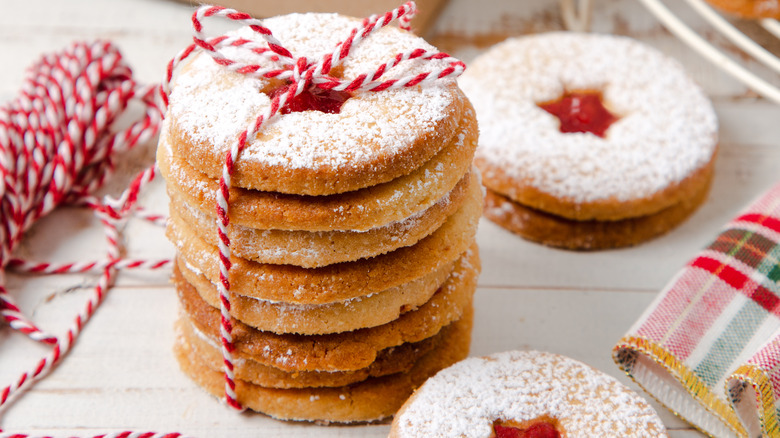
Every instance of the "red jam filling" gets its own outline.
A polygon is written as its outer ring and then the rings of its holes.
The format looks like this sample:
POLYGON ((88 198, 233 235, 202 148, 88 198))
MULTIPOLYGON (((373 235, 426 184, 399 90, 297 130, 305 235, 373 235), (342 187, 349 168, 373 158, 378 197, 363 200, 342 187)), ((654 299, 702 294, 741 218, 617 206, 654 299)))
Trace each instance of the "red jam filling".
POLYGON ((581 132, 589 132, 603 138, 610 125, 619 119, 607 110, 603 105, 601 93, 589 91, 579 92, 567 92, 559 100, 538 104, 539 107, 559 118, 560 122, 560 131, 564 133, 581 132))
MULTIPOLYGON (((351 97, 350 93, 345 91, 325 90, 317 88, 310 88, 302 92, 289 101, 285 107, 279 111, 283 114, 312 110, 332 114, 338 114, 344 102, 351 97)), ((284 93, 288 91, 288 86, 283 86, 272 91, 268 96, 272 99, 279 94, 284 93)))
POLYGON ((542 421, 531 425, 528 428, 522 429, 510 426, 503 426, 499 424, 494 424, 494 429, 496 438, 560 438, 560 435, 555 426, 550 423, 542 421))

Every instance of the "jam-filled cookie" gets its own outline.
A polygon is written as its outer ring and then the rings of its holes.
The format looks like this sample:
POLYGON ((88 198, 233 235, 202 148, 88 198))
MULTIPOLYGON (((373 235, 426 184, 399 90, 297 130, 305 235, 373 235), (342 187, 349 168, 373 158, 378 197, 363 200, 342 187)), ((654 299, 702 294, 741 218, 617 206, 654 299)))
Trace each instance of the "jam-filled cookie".
POLYGON ((510 39, 493 47, 474 61, 459 82, 476 108, 481 133, 475 160, 491 199, 484 214, 527 239, 559 247, 578 249, 597 249, 632 245, 665 232, 683 221, 704 201, 711 182, 718 141, 716 117, 711 102, 678 63, 654 49, 629 38, 607 35, 554 32, 510 39))
MULTIPOLYGON (((353 93, 341 92, 337 96, 308 90, 297 97, 297 101, 282 111, 282 116, 270 121, 256 137, 248 140, 239 161, 235 162, 232 185, 248 189, 304 195, 326 195, 347 192, 387 182, 410 173, 432 159, 444 148, 458 141, 459 128, 467 118, 467 102, 454 79, 446 78, 431 86, 393 88, 378 92, 353 93), (323 102, 331 102, 332 108, 318 107, 323 102)), ((175 155, 181 157, 194 168, 213 179, 221 175, 225 154, 236 138, 256 116, 269 108, 275 92, 287 85, 276 79, 250 77, 227 69, 202 52, 189 59, 177 73, 171 94, 168 114, 170 143, 175 155)), ((291 14, 262 21, 294 56, 317 60, 329 53, 361 23, 359 19, 332 14, 291 14)), ((391 27, 384 27, 356 45, 342 62, 328 73, 333 77, 354 78, 373 71, 396 55, 414 49, 434 51, 432 46, 413 34, 391 27)), ((409 62, 399 67, 392 73, 401 77, 448 66, 447 60, 435 60, 428 63, 409 62)), ((258 40, 257 34, 248 26, 235 32, 236 37, 258 40)), ((284 68, 283 64, 267 60, 264 68, 284 68)), ((236 51, 234 58, 250 61, 249 54, 236 51)))
POLYGON ((466 359, 440 372, 421 386, 394 417, 389 438, 443 437, 480 438, 545 438, 574 437, 631 438, 636 437, 667 437, 666 430, 657 415, 647 402, 615 379, 583 363, 560 355, 535 351, 510 351, 479 358, 466 359))

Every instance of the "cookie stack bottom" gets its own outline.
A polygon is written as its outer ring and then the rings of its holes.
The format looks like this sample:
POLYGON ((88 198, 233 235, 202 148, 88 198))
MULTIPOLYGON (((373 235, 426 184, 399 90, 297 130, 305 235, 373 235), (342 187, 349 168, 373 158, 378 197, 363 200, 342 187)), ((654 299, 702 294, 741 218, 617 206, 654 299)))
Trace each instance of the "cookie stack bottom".
MULTIPOLYGON (((474 245, 457 262, 451 274, 430 300, 418 308, 404 313, 398 318, 384 325, 346 332, 317 335, 279 334, 256 329, 233 319, 238 402, 249 408, 280 419, 331 422, 351 422, 379 420, 393 415, 414 390, 436 372, 466 357, 469 349, 473 310, 472 299, 479 267, 479 258, 474 245)), ((184 372, 213 395, 220 397, 224 390, 219 331, 219 311, 205 303, 195 289, 177 272, 174 278, 182 306, 182 314, 178 323, 180 335, 175 346, 176 355, 184 372)))

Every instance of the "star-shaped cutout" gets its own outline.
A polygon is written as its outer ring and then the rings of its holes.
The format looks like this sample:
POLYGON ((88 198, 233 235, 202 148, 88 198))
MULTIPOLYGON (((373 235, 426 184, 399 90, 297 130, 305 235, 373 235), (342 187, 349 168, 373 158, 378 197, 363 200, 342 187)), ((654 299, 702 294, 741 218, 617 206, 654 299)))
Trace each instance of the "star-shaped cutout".
POLYGON ((556 116, 560 121, 560 131, 564 133, 583 132, 589 132, 600 137, 604 138, 607 130, 619 117, 615 116, 604 106, 601 93, 597 91, 566 91, 562 97, 557 100, 538 104, 539 107, 556 116))

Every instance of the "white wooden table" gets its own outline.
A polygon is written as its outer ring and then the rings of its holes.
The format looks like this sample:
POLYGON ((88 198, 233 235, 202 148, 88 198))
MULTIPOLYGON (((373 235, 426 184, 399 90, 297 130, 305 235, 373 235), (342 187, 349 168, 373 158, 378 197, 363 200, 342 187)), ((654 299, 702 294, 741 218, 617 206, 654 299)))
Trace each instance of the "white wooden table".
MULTIPOLYGON (((592 29, 635 36, 680 59, 713 98, 721 123, 721 147, 713 190, 707 203, 686 223, 665 236, 634 248, 592 253, 567 252, 530 244, 484 220, 478 233, 484 267, 477 294, 472 355, 481 355, 509 349, 542 349, 571 356, 615 376, 640 391, 612 362, 611 348, 678 269, 742 207, 780 178, 780 108, 751 94, 672 37, 637 3, 630 0, 597 0, 592 29)), ((1 414, 0 427, 8 432, 89 436, 117 430, 179 432, 198 437, 383 437, 388 433, 388 425, 326 427, 279 422, 260 415, 234 414, 192 383, 179 371, 171 350, 177 303, 166 271, 124 273, 63 363, 1 414)), ((5 3, 0 19, 0 98, 7 100, 17 93, 25 68, 42 53, 60 49, 73 40, 108 38, 120 46, 141 82, 160 82, 166 62, 189 41, 189 6, 161 0, 26 0, 5 3)), ((508 35, 561 29, 557 3, 551 0, 451 0, 433 28, 432 40, 468 60, 486 45, 508 35)), ((45 328, 60 334, 70 323, 73 313, 81 307, 94 278, 85 275, 34 277, 9 274, 8 286, 21 307, 45 328)), ((103 250, 101 232, 88 212, 64 208, 37 224, 19 250, 21 256, 56 261, 92 259, 103 250)), ((31 367, 46 350, 6 327, 0 327, 0 386, 6 386, 31 367)), ((133 222, 127 229, 128 249, 133 256, 155 258, 172 256, 174 251, 159 228, 133 222)), ((653 402, 673 437, 700 437, 698 432, 653 402)), ((145 195, 144 205, 163 213, 168 208, 161 181, 157 181, 145 195)), ((154 144, 137 151, 130 163, 150 162, 154 144)), ((119 189, 124 185, 120 177, 110 188, 119 189)))

